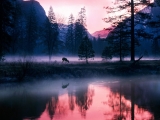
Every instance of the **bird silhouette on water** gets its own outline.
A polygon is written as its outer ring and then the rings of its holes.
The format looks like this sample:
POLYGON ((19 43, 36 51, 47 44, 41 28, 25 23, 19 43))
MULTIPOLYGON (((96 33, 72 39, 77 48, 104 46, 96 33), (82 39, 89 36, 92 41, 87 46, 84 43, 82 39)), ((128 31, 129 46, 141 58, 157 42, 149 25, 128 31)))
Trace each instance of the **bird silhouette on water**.
POLYGON ((62 87, 63 89, 68 87, 69 85, 69 83, 64 85, 62 82, 62 87))

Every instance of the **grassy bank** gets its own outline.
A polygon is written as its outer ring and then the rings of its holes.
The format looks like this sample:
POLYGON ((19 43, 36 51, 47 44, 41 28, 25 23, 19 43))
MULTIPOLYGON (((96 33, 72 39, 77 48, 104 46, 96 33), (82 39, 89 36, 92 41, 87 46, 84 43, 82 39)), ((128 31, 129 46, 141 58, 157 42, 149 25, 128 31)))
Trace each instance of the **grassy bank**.
POLYGON ((79 62, 66 63, 56 62, 28 62, 30 61, 24 62, 4 62, 0 63, 0 80, 1 82, 12 81, 22 81, 29 80, 33 78, 37 79, 44 78, 51 78, 55 79, 60 78, 78 78, 97 77, 116 76, 128 76, 147 75, 160 75, 160 61, 159 61, 153 60, 155 61, 140 61, 135 64, 131 64, 133 63, 129 61, 119 62, 89 62, 91 63, 87 64, 84 62, 79 63, 79 62))

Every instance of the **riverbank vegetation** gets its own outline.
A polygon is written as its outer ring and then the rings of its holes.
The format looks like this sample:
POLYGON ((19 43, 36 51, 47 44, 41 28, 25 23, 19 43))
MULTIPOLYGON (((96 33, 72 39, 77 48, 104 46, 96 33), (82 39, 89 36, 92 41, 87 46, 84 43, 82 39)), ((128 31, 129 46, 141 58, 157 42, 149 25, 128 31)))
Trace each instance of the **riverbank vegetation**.
POLYGON ((19 81, 17 82, 23 81, 30 80, 33 78, 39 79, 42 78, 46 79, 47 78, 55 79, 62 78, 66 79, 75 78, 87 78, 98 77, 117 76, 121 76, 123 77, 128 76, 149 75, 160 75, 160 61, 158 60, 142 60, 133 65, 133 62, 129 61, 125 61, 121 62, 118 61, 114 62, 113 61, 107 62, 96 62, 92 61, 88 64, 87 65, 84 61, 82 62, 72 62, 68 63, 56 62, 33 62, 29 61, 21 62, 23 61, 13 62, 4 62, 0 63, 0 82, 4 82, 19 81))

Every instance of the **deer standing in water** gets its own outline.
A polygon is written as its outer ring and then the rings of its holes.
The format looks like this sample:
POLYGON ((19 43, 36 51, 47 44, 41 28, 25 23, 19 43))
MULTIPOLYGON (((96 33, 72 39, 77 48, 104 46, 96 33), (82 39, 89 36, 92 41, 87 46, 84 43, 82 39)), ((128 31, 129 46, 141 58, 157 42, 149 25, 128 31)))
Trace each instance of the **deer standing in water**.
POLYGON ((63 57, 62 60, 62 62, 68 62, 69 64, 69 60, 67 58, 63 57))

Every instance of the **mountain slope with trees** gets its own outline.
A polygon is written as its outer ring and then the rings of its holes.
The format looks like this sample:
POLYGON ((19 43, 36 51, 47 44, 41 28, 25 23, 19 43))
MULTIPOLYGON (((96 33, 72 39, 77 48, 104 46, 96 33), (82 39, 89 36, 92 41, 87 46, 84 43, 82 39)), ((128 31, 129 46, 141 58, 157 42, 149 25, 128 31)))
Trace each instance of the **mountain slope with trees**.
MULTIPOLYGON (((155 31, 155 27, 150 27, 150 22, 156 19, 152 17, 156 15, 154 14, 157 12, 153 12, 154 9, 153 4, 149 4, 149 5, 134 15, 134 33, 135 55, 138 56, 142 55, 146 57, 153 55, 152 50, 152 46, 150 45, 154 43, 154 39, 152 38, 157 38, 156 36, 160 34, 158 32, 157 35, 151 31, 155 31)), ((123 14, 119 16, 121 17, 105 18, 105 19, 106 22, 110 22, 110 20, 112 21, 114 29, 109 33, 107 38, 106 39, 107 42, 112 46, 116 45, 113 41, 116 39, 121 43, 120 41, 122 40, 122 41, 128 40, 126 41, 130 42, 131 34, 130 32, 131 30, 130 22, 131 18, 126 16, 121 21, 120 18, 127 14, 123 14), (124 24, 128 25, 125 27, 124 24), (125 32, 123 34, 122 31, 122 30, 125 32), (124 27, 123 29, 121 29, 119 29, 123 27, 124 27), (116 20, 114 23, 113 20, 116 20), (123 40, 122 39, 123 37, 125 39, 123 40), (120 27, 121 25, 122 23, 122 27, 120 27), (125 36, 123 35, 126 34, 125 36), (127 38, 124 37, 126 36, 127 38), (122 34, 120 34, 121 32, 122 34), (119 37, 118 35, 119 33, 119 37), (128 29, 127 27, 128 26, 128 29)), ((116 53, 115 48, 119 47, 120 49, 116 51, 119 52, 119 57, 120 56, 123 56, 120 54, 123 53, 118 51, 122 48, 122 44, 118 44, 117 43, 117 47, 113 47, 112 52, 114 54, 116 53)), ((159 49, 159 44, 156 40, 157 46, 156 48, 159 49)), ((111 47, 107 47, 110 49, 111 49, 111 47)), ((131 47, 130 45, 127 47, 131 47)), ((120 57, 120 61, 122 58, 120 57)), ((109 12, 111 12, 110 9, 109 12)), ((109 55, 111 54, 109 53, 108 53, 109 55)), ((114 9, 113 10, 115 13, 114 9)), ((110 51, 112 50, 107 50, 110 51)), ((159 24, 158 22, 157 24, 159 24)), ((158 49, 157 51, 159 51, 158 49)), ((157 28, 158 30, 158 27, 157 28)), ((126 52, 127 54, 127 51, 126 52)))
MULTIPOLYGON (((52 23, 53 22, 47 19, 49 19, 49 15, 47 16, 42 6, 37 1, 33 0, 25 1, 19 0, 11 1, 13 0, 8 0, 5 2, 1 2, 4 7, 4 8, 2 13, 5 14, 6 11, 6 18, 4 18, 4 20, 8 19, 8 22, 6 27, 2 28, 4 33, 4 39, 8 39, 5 41, 1 41, 0 49, 0 59, 2 60, 5 54, 14 55, 20 55, 26 57, 26 56, 35 55, 44 55, 49 54, 49 59, 51 59, 51 54, 65 54, 67 45, 64 44, 66 44, 68 28, 70 28, 70 24, 66 25, 63 22, 62 18, 58 18, 54 12, 54 8, 52 8, 52 10, 54 14, 55 23, 52 23), (47 39, 49 40, 49 35, 51 40, 52 39, 56 39, 56 45, 51 45, 50 48, 46 46, 48 46, 46 42, 43 42, 47 39), (47 26, 51 23, 51 28, 56 27, 57 34, 53 34, 55 33, 53 29, 49 32, 48 33, 46 32, 50 29, 47 26), (9 21, 9 15, 14 16, 9 21), (10 11, 8 11, 4 10, 4 9, 8 9, 9 7, 10 11), (9 4, 6 7, 5 4, 9 4), (6 32, 5 29, 9 29, 6 32), (51 48, 54 50, 49 50, 51 48)), ((78 49, 80 42, 84 35, 88 35, 91 40, 93 38, 92 37, 90 33, 86 30, 85 25, 85 8, 81 8, 80 12, 78 14, 79 18, 75 20, 72 24, 73 27, 74 25, 74 39, 76 38, 76 41, 74 40, 74 43, 71 43, 73 48, 72 50, 72 54, 77 55, 78 49)), ((2 20, 2 24, 5 26, 5 22, 4 24, 2 20)))

